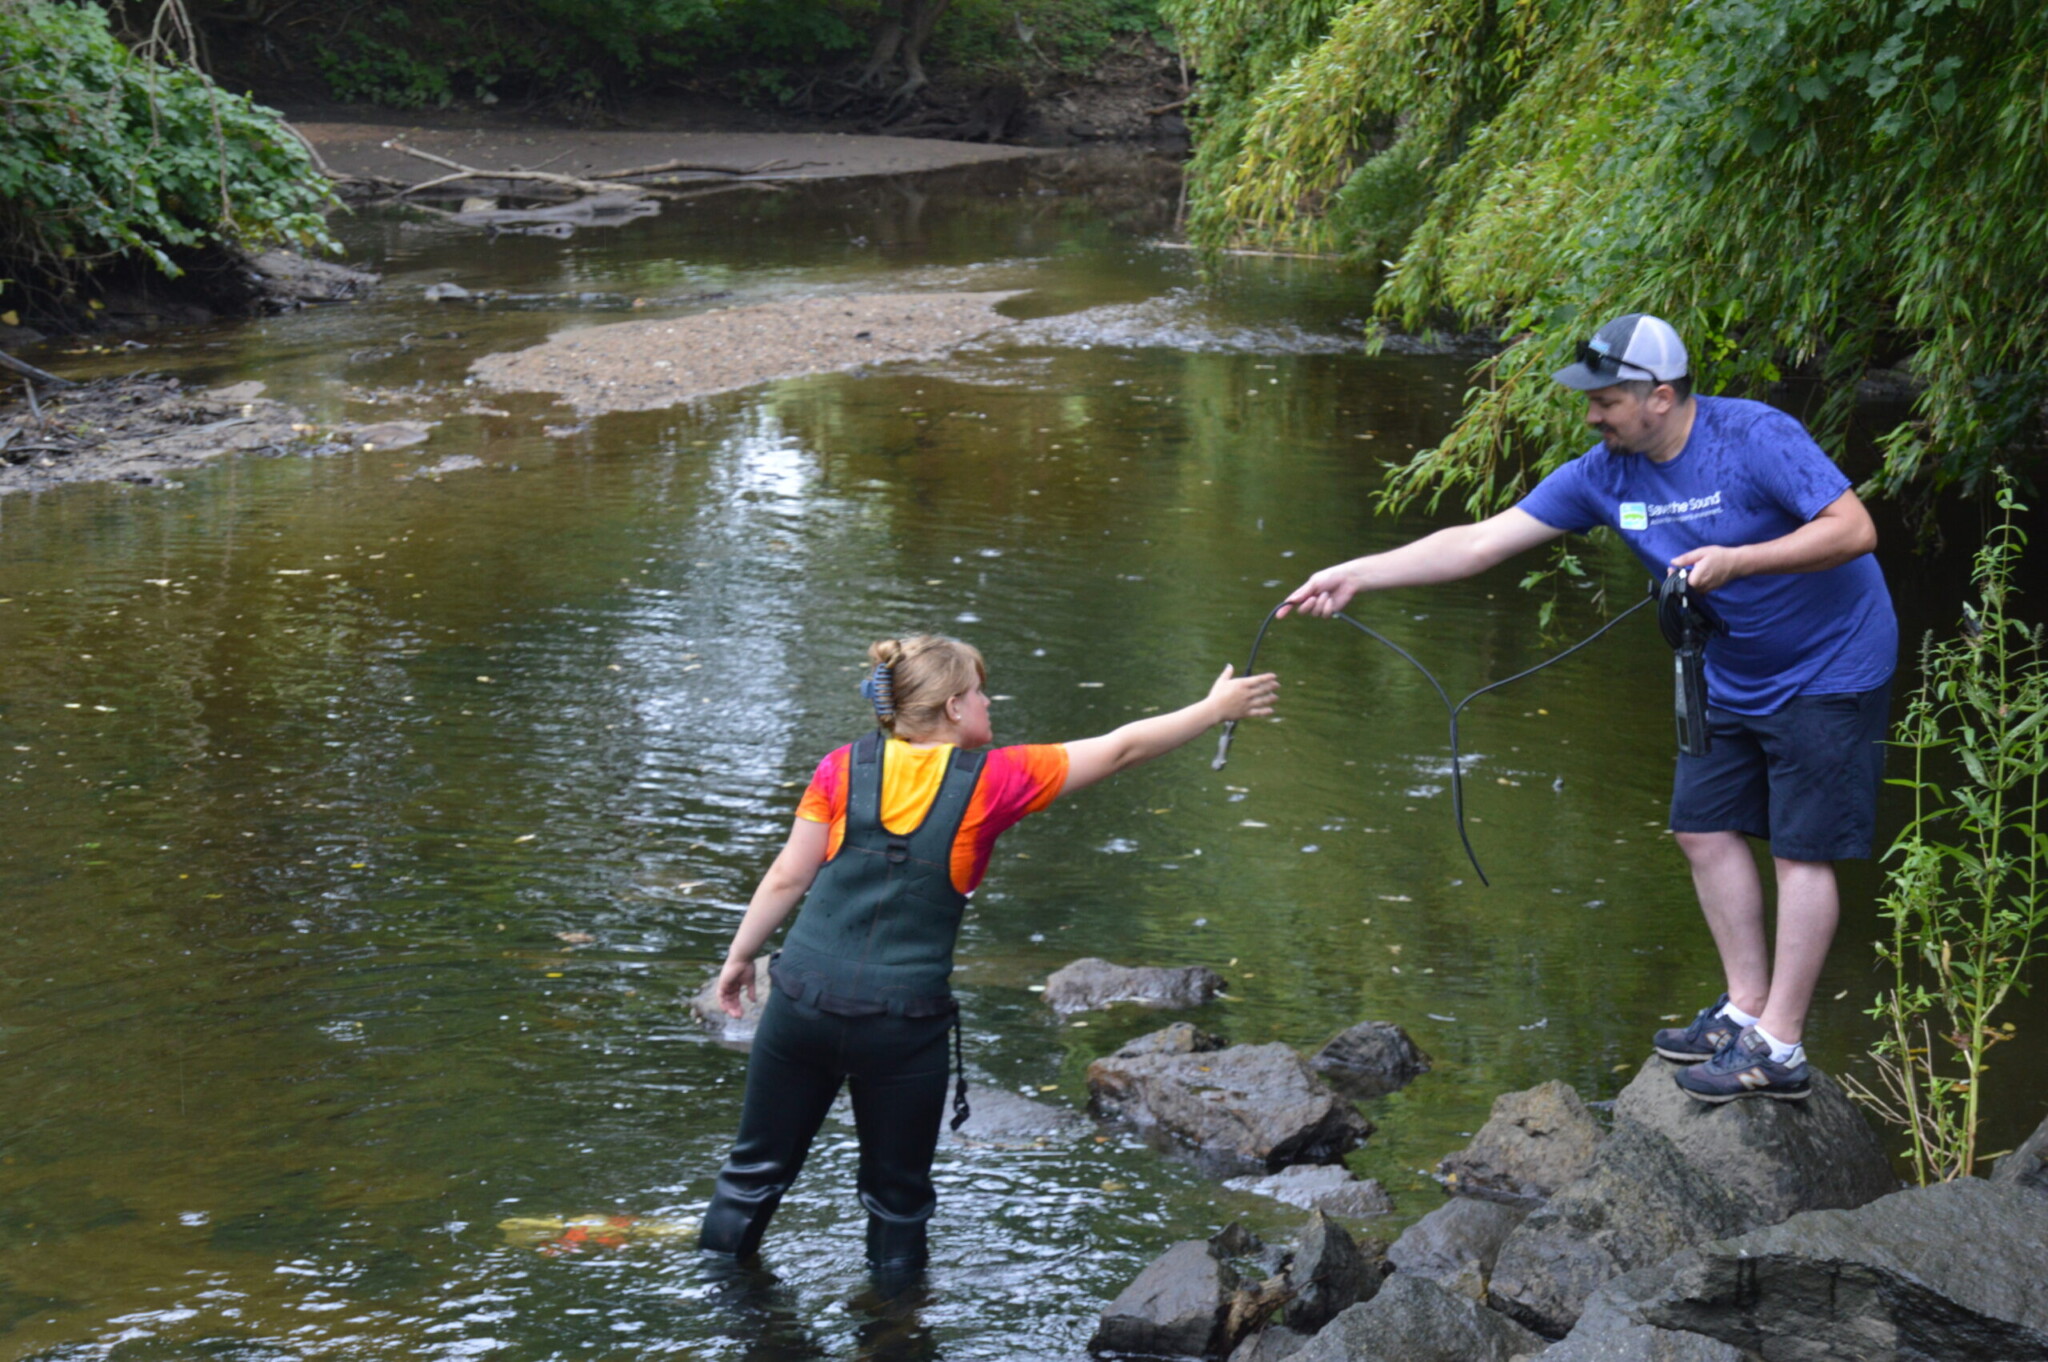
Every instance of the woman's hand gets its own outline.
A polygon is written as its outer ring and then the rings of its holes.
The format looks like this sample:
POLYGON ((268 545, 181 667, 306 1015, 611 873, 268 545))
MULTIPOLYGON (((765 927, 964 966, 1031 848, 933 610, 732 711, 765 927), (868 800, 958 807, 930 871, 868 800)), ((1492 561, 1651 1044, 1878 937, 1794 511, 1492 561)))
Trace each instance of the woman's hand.
POLYGON ((1227 664, 1204 698, 1181 709, 1130 722, 1108 734, 1067 743, 1068 773, 1062 792, 1079 790, 1116 772, 1153 759, 1187 743, 1218 723, 1271 714, 1278 689, 1277 675, 1270 673, 1238 678, 1227 664))
POLYGON ((747 958, 729 958, 722 967, 718 983, 717 995, 720 1007, 729 1016, 736 1019, 743 1016, 743 1007, 740 1001, 740 995, 743 987, 748 1001, 756 1000, 756 970, 753 961, 747 958))
POLYGON ((1209 692, 1208 700, 1222 710, 1220 718, 1231 721, 1270 715, 1278 692, 1277 674, 1267 673, 1239 678, 1234 675, 1234 667, 1227 663, 1209 692))

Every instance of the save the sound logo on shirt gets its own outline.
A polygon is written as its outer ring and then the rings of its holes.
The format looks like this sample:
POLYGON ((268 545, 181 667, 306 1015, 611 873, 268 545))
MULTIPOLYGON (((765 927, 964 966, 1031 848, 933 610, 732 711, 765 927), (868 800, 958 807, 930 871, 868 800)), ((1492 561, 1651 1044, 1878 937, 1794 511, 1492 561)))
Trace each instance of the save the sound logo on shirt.
POLYGON ((1647 504, 1643 502, 1622 502, 1619 506, 1619 528, 1625 531, 1639 531, 1648 529, 1648 511, 1647 504))

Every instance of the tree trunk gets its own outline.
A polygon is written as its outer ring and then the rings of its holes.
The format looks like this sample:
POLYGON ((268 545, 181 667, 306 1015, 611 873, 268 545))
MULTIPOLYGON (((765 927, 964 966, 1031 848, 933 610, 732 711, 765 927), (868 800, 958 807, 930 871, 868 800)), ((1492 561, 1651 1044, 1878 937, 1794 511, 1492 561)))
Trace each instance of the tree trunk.
POLYGON ((891 94, 890 105, 892 111, 903 109, 930 82, 921 62, 922 51, 938 21, 950 6, 952 0, 902 0, 901 24, 905 31, 900 50, 901 61, 905 74, 904 82, 891 94))
MULTIPOLYGON (((857 85, 864 88, 877 82, 893 61, 902 42, 905 31, 901 13, 892 11, 885 20, 874 41, 867 64, 856 81, 857 85)), ((902 0, 906 4, 914 4, 917 0, 902 0)))

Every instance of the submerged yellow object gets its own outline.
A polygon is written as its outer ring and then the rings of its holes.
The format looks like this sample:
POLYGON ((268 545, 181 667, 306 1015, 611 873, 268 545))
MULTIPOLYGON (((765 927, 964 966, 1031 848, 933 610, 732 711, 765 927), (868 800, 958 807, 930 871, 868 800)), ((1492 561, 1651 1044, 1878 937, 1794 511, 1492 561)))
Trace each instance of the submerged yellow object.
POLYGON ((692 1240, 697 1236, 701 1221, 694 1217, 647 1217, 621 1214, 562 1217, 515 1217, 500 1221, 499 1228, 509 1243, 553 1254, 622 1247, 631 1242, 692 1240))

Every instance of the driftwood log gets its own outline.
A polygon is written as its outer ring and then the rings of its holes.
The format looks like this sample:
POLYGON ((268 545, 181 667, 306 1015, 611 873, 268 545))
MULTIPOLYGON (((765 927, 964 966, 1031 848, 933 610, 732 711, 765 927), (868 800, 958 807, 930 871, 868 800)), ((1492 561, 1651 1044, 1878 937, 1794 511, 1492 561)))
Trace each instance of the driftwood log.
POLYGON ((73 382, 39 369, 4 352, 0 352, 0 367, 27 378, 31 383, 53 388, 67 388, 75 386, 73 382))
POLYGON ((505 181, 541 184, 589 195, 616 194, 621 182, 631 182, 633 187, 663 197, 677 197, 654 187, 660 184, 701 185, 701 181, 657 178, 678 173, 728 177, 728 182, 772 186, 776 180, 789 177, 784 173, 816 162, 792 163, 777 159, 749 169, 740 170, 678 160, 581 177, 540 170, 477 168, 406 145, 394 139, 382 144, 387 148, 439 166, 451 172, 398 189, 396 198, 463 181, 505 181))

